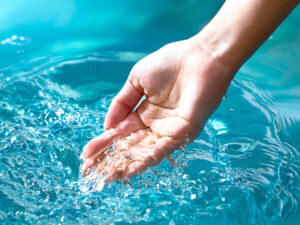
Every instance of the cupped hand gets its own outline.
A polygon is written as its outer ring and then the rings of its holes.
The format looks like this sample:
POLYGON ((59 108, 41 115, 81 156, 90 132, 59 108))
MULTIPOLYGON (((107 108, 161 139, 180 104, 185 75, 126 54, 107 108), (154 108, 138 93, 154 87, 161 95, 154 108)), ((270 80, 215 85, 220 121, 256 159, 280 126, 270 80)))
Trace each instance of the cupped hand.
POLYGON ((200 133, 206 121, 219 104, 223 97, 233 76, 233 72, 225 67, 215 58, 204 50, 200 45, 196 43, 191 39, 169 44, 139 61, 132 69, 124 86, 111 103, 104 124, 106 131, 99 136, 91 140, 84 148, 82 155, 84 162, 83 171, 85 175, 90 167, 95 166, 99 173, 106 176, 106 182, 114 180, 129 178, 151 166, 157 165, 166 157, 170 159, 168 155, 181 146, 194 140, 200 133), (138 105, 144 95, 145 99, 138 105))

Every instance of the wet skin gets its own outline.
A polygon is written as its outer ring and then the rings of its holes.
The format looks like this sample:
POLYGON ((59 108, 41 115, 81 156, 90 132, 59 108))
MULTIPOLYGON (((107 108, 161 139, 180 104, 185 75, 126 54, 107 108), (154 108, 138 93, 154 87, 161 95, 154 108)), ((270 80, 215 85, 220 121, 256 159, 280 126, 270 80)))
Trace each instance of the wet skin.
POLYGON ((182 145, 187 144, 199 135, 207 119, 219 104, 227 89, 232 77, 232 72, 226 68, 218 61, 196 45, 193 40, 189 39, 167 45, 138 62, 133 68, 124 87, 113 100, 107 114, 105 125, 106 132, 90 141, 85 147, 82 155, 85 160, 83 171, 85 174, 91 166, 96 165, 100 172, 105 168, 108 175, 107 181, 128 178, 144 170, 149 166, 155 166, 171 153, 182 145), (123 146, 118 144, 113 146, 114 151, 106 151, 114 142, 122 137, 123 146), (133 111, 143 96, 147 98, 133 111), (107 158, 111 161, 116 163, 109 163, 107 158))
POLYGON ((82 155, 84 161, 83 174, 87 173, 89 168, 95 166, 101 174, 105 173, 107 177, 106 182, 121 179, 129 178, 151 166, 155 166, 181 145, 188 144, 198 136, 209 117, 218 106, 226 92, 231 81, 240 67, 271 34, 295 7, 299 4, 299 0, 227 0, 217 14, 203 30, 190 39, 169 44, 139 61, 133 68, 123 88, 112 102, 108 111, 104 126, 107 131, 90 141, 84 148, 82 155), (145 95, 145 100, 138 106, 139 101, 145 95), (113 151, 109 150, 114 142, 113 151))

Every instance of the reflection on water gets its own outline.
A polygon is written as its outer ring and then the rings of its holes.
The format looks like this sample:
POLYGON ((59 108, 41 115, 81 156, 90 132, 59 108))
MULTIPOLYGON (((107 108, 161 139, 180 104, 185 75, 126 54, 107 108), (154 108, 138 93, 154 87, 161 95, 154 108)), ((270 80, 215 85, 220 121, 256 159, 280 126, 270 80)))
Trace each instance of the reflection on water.
POLYGON ((102 54, 94 53, 69 57, 44 57, 32 59, 22 66, 1 68, 0 75, 0 223, 80 223, 84 224, 113 223, 120 224, 149 222, 159 224, 284 224, 288 218, 292 218, 299 213, 300 190, 299 179, 300 171, 299 138, 300 118, 296 112, 300 95, 295 95, 292 87, 284 91, 266 89, 261 81, 256 80, 249 74, 239 74, 232 84, 226 98, 206 126, 200 137, 183 152, 176 152, 176 170, 166 161, 157 167, 148 170, 140 176, 134 177, 129 184, 113 183, 106 185, 102 191, 86 193, 80 183, 80 160, 81 148, 87 141, 103 132, 103 121, 110 102, 121 86, 132 66, 144 54, 107 52, 102 54))
POLYGON ((7 38, 1 41, 0 44, 3 45, 11 45, 22 46, 30 43, 31 41, 31 39, 21 36, 14 35, 9 38, 7 38))
POLYGON ((106 185, 101 192, 91 192, 99 178, 95 176, 91 183, 81 184, 79 154, 87 141, 103 132, 103 123, 110 101, 121 87, 134 63, 148 53, 169 42, 187 38, 199 31, 218 10, 224 1, 153 0, 149 1, 99 1, 65 0, 63 4, 58 0, 31 1, 35 7, 27 1, 11 0, 0 6, 0 128, 0 224, 170 224, 284 224, 293 225, 300 224, 300 152, 300 103, 299 30, 299 8, 295 11, 264 46, 240 71, 230 88, 226 98, 205 127, 201 135, 184 152, 176 151, 176 170, 165 160, 157 167, 148 170, 140 176, 136 176, 128 184, 114 183, 106 185))

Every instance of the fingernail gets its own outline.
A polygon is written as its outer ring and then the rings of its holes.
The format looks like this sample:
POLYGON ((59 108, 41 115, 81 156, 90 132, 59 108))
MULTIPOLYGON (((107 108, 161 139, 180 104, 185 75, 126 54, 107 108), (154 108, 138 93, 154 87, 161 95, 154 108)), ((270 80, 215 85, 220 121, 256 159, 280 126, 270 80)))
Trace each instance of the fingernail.
POLYGON ((82 160, 85 160, 84 152, 82 152, 80 156, 81 161, 82 160))

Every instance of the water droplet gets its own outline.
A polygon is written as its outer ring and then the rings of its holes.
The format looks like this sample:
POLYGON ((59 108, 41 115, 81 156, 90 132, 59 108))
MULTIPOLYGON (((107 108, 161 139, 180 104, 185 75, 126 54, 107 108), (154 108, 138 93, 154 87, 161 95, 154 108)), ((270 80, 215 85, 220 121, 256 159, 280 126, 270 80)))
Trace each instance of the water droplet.
POLYGON ((196 198, 196 194, 191 194, 190 199, 193 200, 196 198))

